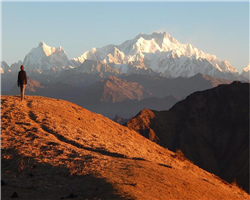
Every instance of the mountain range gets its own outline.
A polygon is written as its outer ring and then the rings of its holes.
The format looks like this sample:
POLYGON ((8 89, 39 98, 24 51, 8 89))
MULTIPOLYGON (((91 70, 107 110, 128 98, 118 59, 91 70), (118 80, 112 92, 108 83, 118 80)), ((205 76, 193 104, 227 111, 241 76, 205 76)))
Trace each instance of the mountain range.
MULTIPOLYGON (((165 32, 161 33, 154 32, 150 35, 144 34, 140 34, 133 39, 125 41, 120 45, 108 45, 101 48, 93 48, 90 50, 85 52, 79 57, 69 59, 61 46, 57 48, 48 46, 44 42, 40 42, 38 47, 34 48, 25 56, 24 60, 13 64, 8 69, 2 62, 1 67, 1 73, 7 73, 10 71, 18 71, 21 63, 24 65, 26 70, 31 71, 30 73, 52 75, 55 77, 63 71, 74 71, 69 73, 74 73, 77 71, 86 72, 94 74, 98 73, 105 78, 105 72, 115 75, 124 73, 131 74, 162 75, 168 77, 190 77, 200 73, 206 75, 210 75, 216 78, 223 78, 233 80, 238 79, 239 75, 237 71, 228 61, 220 60, 214 55, 207 54, 191 45, 192 44, 183 44, 177 41, 176 39, 165 32)), ((244 79, 242 75, 240 77, 244 79)))
POLYGON ((101 48, 94 48, 86 52, 77 58, 73 58, 72 60, 77 66, 82 63, 87 59, 97 60, 101 60, 107 63, 114 63, 116 67, 120 69, 122 72, 127 73, 131 65, 135 66, 140 69, 152 69, 153 71, 161 73, 165 76, 177 77, 180 76, 189 77, 201 72, 206 75, 211 75, 215 77, 229 77, 229 75, 237 75, 237 70, 231 66, 229 62, 220 60, 213 55, 207 54, 189 44, 182 44, 165 32, 161 33, 154 32, 152 35, 140 34, 133 39, 126 41, 120 45, 108 45, 101 48))

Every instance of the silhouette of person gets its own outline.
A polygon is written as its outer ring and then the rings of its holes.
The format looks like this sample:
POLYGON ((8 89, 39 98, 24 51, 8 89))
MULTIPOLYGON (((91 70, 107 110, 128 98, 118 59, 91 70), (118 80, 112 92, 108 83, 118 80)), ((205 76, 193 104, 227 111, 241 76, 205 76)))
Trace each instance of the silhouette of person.
POLYGON ((24 98, 25 87, 27 83, 27 78, 25 70, 24 72, 24 67, 22 64, 20 67, 21 70, 19 71, 17 85, 18 83, 18 88, 20 85, 21 100, 21 102, 24 98))

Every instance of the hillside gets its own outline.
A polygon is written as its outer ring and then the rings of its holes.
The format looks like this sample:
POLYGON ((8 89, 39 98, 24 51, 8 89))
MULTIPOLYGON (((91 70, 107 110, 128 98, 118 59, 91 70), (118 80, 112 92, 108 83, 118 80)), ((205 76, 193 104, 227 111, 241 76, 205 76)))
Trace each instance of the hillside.
POLYGON ((174 151, 179 149, 183 152, 185 156, 199 166, 219 176, 230 183, 236 180, 239 185, 249 192, 249 83, 234 82, 229 85, 219 85, 218 87, 203 91, 194 93, 190 95, 184 100, 177 103, 168 111, 153 111, 146 109, 142 111, 134 118, 127 122, 127 126, 162 146, 174 151))
POLYGON ((174 153, 157 145, 139 134, 104 117, 100 114, 96 114, 67 101, 34 96, 27 96, 24 102, 20 102, 19 96, 1 96, 1 150, 2 156, 1 177, 6 185, 2 185, 2 199, 8 199, 15 191, 21 199, 61 199, 77 195, 77 199, 187 199, 249 199, 249 195, 234 185, 230 185, 216 176, 205 171, 194 165, 183 157, 181 153, 174 153))

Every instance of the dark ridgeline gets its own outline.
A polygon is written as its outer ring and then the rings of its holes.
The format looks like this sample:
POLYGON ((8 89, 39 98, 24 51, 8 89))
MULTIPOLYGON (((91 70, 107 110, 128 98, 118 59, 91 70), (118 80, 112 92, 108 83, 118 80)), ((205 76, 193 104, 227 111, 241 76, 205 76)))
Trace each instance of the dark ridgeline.
POLYGON ((249 83, 241 83, 236 81, 229 85, 220 85, 215 88, 200 92, 196 92, 190 95, 184 100, 177 103, 168 111, 153 111, 146 109, 142 111, 134 118, 127 122, 127 126, 135 130, 144 136, 173 151, 180 149, 186 157, 202 168, 219 176, 230 183, 236 180, 237 184, 243 187, 249 193, 249 83))

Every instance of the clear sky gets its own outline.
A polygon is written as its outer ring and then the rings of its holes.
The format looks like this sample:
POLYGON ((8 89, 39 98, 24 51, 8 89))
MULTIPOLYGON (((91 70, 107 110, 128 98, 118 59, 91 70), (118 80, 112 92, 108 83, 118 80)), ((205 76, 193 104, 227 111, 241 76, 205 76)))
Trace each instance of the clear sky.
POLYGON ((1 23, 2 21, 2 60, 6 61, 9 65, 19 60, 23 60, 25 56, 32 48, 37 47, 40 41, 44 41, 47 45, 55 47, 62 46, 69 58, 77 57, 94 47, 102 47, 108 44, 120 44, 126 40, 135 38, 139 33, 150 34, 155 31, 165 31, 182 43, 189 43, 207 53, 216 55, 218 58, 229 61, 241 74, 242 69, 248 65, 249 61, 249 2, 2 2, 1 23))

